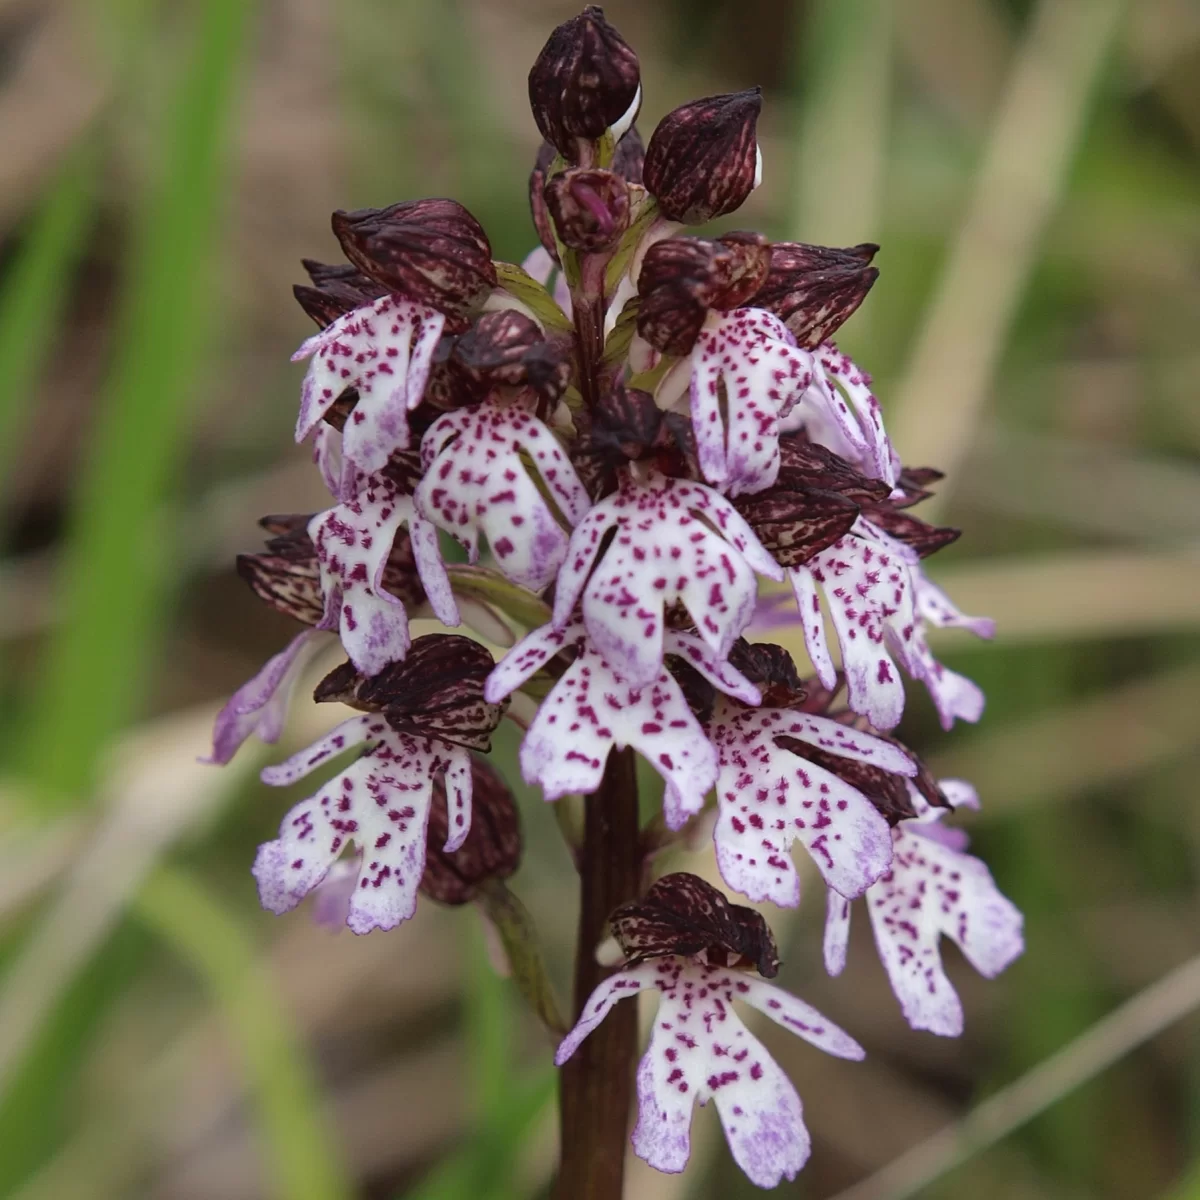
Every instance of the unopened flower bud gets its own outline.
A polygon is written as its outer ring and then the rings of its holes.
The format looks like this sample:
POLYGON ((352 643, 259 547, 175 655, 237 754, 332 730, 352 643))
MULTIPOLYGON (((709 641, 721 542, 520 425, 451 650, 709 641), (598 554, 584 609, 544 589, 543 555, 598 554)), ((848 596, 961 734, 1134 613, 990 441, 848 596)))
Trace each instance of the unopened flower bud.
POLYGON ((569 348, 564 342, 548 340, 536 322, 517 310, 507 309, 485 314, 458 340, 452 355, 452 362, 458 373, 481 393, 495 385, 526 386, 548 401, 556 400, 566 389, 570 376, 569 348))
POLYGON ((639 334, 655 348, 679 356, 689 352, 698 337, 708 309, 730 310, 741 306, 758 291, 768 271, 769 253, 765 239, 759 234, 735 232, 713 241, 696 237, 674 237, 654 243, 645 254, 638 282, 640 298, 637 321, 639 334))
POLYGON ((708 965, 735 967, 753 964, 762 976, 770 978, 778 974, 779 960, 774 938, 762 915, 752 909, 730 903, 722 893, 699 877, 683 871, 661 877, 642 899, 619 907, 609 921, 630 965, 661 956, 702 956, 708 965))
POLYGON ((761 690, 763 706, 780 708, 796 706, 805 699, 807 692, 791 655, 784 647, 771 643, 750 643, 740 637, 730 651, 729 662, 761 690))
POLYGON ((557 154, 555 147, 547 141, 542 142, 529 178, 529 199, 532 218, 539 240, 554 261, 558 262, 558 251, 545 195, 545 190, 550 166, 557 154))
POLYGON ((802 347, 813 348, 832 336, 860 305, 879 275, 878 269, 870 265, 879 246, 868 242, 845 250, 786 242, 771 246, 770 272, 754 300, 755 305, 779 315, 802 347))
POLYGON ((385 208, 333 213, 332 227, 351 263, 382 286, 447 314, 460 315, 478 306, 498 284, 490 244, 481 226, 463 206, 449 199, 429 199, 396 204, 385 208))
POLYGON ((470 831, 460 848, 449 853, 443 849, 449 834, 449 815, 443 783, 435 780, 427 834, 425 868, 419 890, 434 900, 447 905, 463 905, 475 899, 488 881, 505 879, 512 875, 520 863, 522 847, 519 817, 513 797, 499 772, 485 760, 474 756, 471 763, 472 783, 472 806, 470 831))
POLYGON ((348 662, 331 671, 316 687, 313 698, 318 702, 339 701, 366 712, 380 712, 393 730, 428 737, 486 752, 490 747, 490 736, 502 717, 505 704, 491 704, 483 698, 483 684, 495 665, 490 653, 476 641, 459 635, 429 634, 415 639, 403 661, 392 663, 373 676, 364 676, 348 662))
POLYGON ((541 134, 571 162, 579 160, 578 139, 597 140, 612 126, 617 137, 632 123, 641 97, 638 57, 597 6, 589 5, 582 13, 555 28, 528 75, 529 98, 534 119, 541 134))
POLYGON ((705 98, 680 107, 665 117, 654 131, 646 151, 643 180, 648 191, 655 197, 663 217, 687 224, 700 224, 737 209, 757 186, 762 168, 756 137, 756 125, 761 106, 761 88, 705 98))
POLYGON ((611 247, 626 229, 629 221, 629 198, 627 184, 621 176, 612 171, 595 168, 572 168, 551 178, 545 186, 545 199, 559 236, 564 245, 583 252, 597 252, 611 247))

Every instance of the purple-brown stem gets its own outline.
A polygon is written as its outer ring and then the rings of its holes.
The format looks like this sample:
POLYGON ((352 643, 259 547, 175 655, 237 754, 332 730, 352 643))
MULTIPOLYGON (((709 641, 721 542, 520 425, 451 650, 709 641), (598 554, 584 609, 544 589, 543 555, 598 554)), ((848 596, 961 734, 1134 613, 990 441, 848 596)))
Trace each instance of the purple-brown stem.
MULTIPOLYGON (((637 1045, 637 1005, 619 1003, 581 1045, 560 1073, 561 1155, 555 1200, 621 1200, 634 1062, 637 1045)), ((599 790, 586 798, 584 842, 580 857, 581 899, 574 982, 574 1016, 576 1020, 593 989, 611 972, 596 962, 595 949, 608 933, 608 917, 616 907, 639 896, 640 862, 637 781, 633 750, 611 750, 599 790)))

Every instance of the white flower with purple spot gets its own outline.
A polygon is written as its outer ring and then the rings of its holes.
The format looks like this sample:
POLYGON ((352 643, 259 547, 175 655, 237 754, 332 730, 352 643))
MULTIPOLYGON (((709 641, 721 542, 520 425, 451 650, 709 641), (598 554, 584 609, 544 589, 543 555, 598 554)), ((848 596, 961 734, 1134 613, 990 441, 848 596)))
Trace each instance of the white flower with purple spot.
POLYGON ((650 684, 662 671, 665 607, 677 601, 689 612, 701 637, 717 657, 724 658, 753 615, 757 590, 755 573, 780 581, 784 573, 729 501, 705 485, 652 473, 642 481, 630 473, 622 477, 617 492, 596 504, 576 527, 557 584, 553 622, 558 629, 567 625, 582 592, 582 613, 592 645, 631 686, 650 684), (615 534, 596 565, 603 540, 611 529, 615 534))
MULTIPOLYGON (((911 784, 910 792, 919 817, 901 822, 894 830, 892 869, 865 892, 879 954, 906 1019, 912 1027, 946 1036, 961 1035, 964 1010, 945 972, 938 943, 943 935, 953 939, 975 970, 992 979, 1023 953, 1022 913, 998 890, 985 864, 965 852, 966 834, 938 823, 945 810, 933 809, 911 784)), ((845 967, 851 902, 830 890, 825 937, 825 966, 835 976, 845 967)), ((963 781, 945 780, 939 784, 953 807, 978 807, 974 790, 963 781)))
POLYGON ((713 833, 718 866, 727 885, 757 902, 768 900, 788 908, 800 904, 800 882, 790 854, 792 843, 801 841, 829 887, 846 896, 859 896, 891 867, 892 841, 889 824, 867 797, 829 770, 790 751, 779 739, 792 738, 825 752, 902 775, 913 775, 917 769, 909 757, 890 743, 827 718, 781 708, 746 709, 719 702, 708 730, 719 757, 717 788, 719 817, 713 833))
POLYGON ((444 315, 431 308, 391 294, 347 313, 304 342, 292 357, 294 362, 312 358, 302 388, 301 403, 295 437, 300 442, 312 432, 341 394, 352 387, 359 397, 346 423, 343 444, 344 455, 367 474, 382 469, 393 451, 409 446, 408 412, 421 403, 431 364, 445 321, 444 315))
POLYGON ((472 780, 470 751, 438 739, 397 732, 380 715, 368 714, 348 719, 311 746, 282 763, 262 771, 263 781, 274 786, 288 786, 347 749, 367 743, 364 754, 284 817, 278 839, 261 845, 253 869, 263 906, 277 915, 289 911, 321 883, 351 842, 362 854, 347 912, 346 924, 359 935, 376 928, 391 929, 414 914, 425 861, 425 843, 435 774, 443 772, 450 817, 446 851, 457 850, 470 831, 472 780))
MULTIPOLYGON (((779 438, 782 420, 797 409, 795 420, 803 418, 817 426, 839 430, 842 441, 862 440, 857 417, 833 390, 814 385, 814 373, 820 370, 810 352, 798 347, 793 336, 776 316, 761 309, 743 308, 726 313, 710 310, 690 356, 690 407, 699 463, 705 478, 731 496, 761 491, 775 483, 780 467, 779 438), (722 389, 725 400, 725 416, 722 412, 722 389)), ((660 403, 680 384, 679 379, 664 379, 660 403)))
POLYGON ((450 627, 458 624, 460 618, 438 548, 436 528, 418 514, 411 496, 401 494, 397 486, 383 475, 369 476, 360 492, 352 498, 314 517, 307 528, 317 553, 326 612, 323 624, 338 628, 344 648, 357 669, 367 676, 376 674, 390 663, 403 660, 410 644, 408 617, 402 602, 383 588, 383 578, 396 533, 402 525, 407 524, 415 562, 430 605, 438 619, 450 627))
MULTIPOLYGON (((599 786, 610 749, 633 746, 671 787, 680 822, 700 810, 717 774, 716 753, 673 676, 663 666, 649 683, 633 685, 611 666, 592 644, 582 623, 576 621, 561 630, 543 626, 518 643, 495 668, 485 685, 484 698, 495 704, 521 685, 562 650, 574 647, 577 656, 541 703, 521 745, 520 762, 525 780, 542 786, 548 801, 573 793, 591 793, 599 786)), ((680 655, 717 687, 750 703, 759 703, 760 691, 726 662, 715 658, 700 638, 668 629, 665 638, 666 652, 680 655)))
POLYGON ((989 621, 957 615, 944 619, 946 598, 922 577, 916 552, 889 536, 865 518, 860 518, 849 534, 789 572, 809 656, 823 686, 835 687, 837 676, 826 638, 821 599, 822 593, 839 642, 850 707, 882 730, 897 726, 904 710, 905 695, 897 664, 928 687, 944 728, 949 729, 956 718, 976 722, 983 710, 983 693, 970 681, 936 662, 927 644, 919 601, 938 624, 968 624, 980 630, 990 629, 989 621))
POLYGON ((559 1046, 555 1062, 563 1065, 618 1001, 651 987, 661 994, 650 1041, 637 1073, 639 1118, 631 1139, 635 1152, 651 1166, 663 1172, 681 1173, 690 1156, 690 1128, 694 1104, 715 1101, 733 1157, 752 1182, 762 1187, 774 1187, 784 1178, 792 1180, 809 1158, 811 1141, 803 1120, 802 1104, 791 1082, 737 1015, 734 999, 748 1004, 826 1053, 851 1060, 863 1059, 864 1051, 851 1037, 810 1006, 753 975, 670 956, 625 969, 599 984, 586 1003, 579 1021, 559 1046))
POLYGON ((486 536, 500 570, 515 584, 540 592, 553 581, 567 554, 568 536, 522 459, 524 453, 533 463, 550 499, 572 527, 582 519, 591 503, 571 463, 550 430, 532 414, 519 407, 489 402, 448 413, 432 425, 422 440, 422 459, 426 473, 413 496, 419 513, 466 545, 472 562, 477 560, 479 534, 486 536))

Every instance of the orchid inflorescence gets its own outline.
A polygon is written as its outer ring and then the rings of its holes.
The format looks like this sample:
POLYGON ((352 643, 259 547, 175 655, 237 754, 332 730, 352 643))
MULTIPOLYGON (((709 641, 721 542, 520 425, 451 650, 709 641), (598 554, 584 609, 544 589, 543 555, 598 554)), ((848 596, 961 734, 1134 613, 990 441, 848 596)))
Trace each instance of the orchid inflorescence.
MULTIPOLYGON (((737 209, 760 181, 759 90, 703 99, 668 114, 643 146, 634 122, 643 97, 636 55, 593 6, 553 33, 528 77, 533 116, 545 140, 529 180, 538 246, 520 266, 494 261, 485 231, 459 203, 439 198, 333 215, 346 265, 304 264, 311 280, 294 294, 320 328, 293 356, 307 364, 295 437, 309 440, 332 501, 323 513, 266 517, 267 550, 239 557, 238 570, 262 600, 305 627, 217 716, 212 761, 226 763, 249 736, 277 740, 291 693, 312 659, 337 638, 348 659, 318 683, 314 697, 356 710, 316 743, 262 774, 268 785, 289 785, 353 749, 354 758, 288 814, 253 866, 263 905, 281 915, 316 891, 321 915, 362 934, 410 919, 421 891, 444 903, 482 902, 566 1062, 617 1001, 649 988, 660 994, 649 1047, 637 1073, 636 1153, 664 1172, 684 1169, 693 1103, 715 1100, 734 1157, 754 1183, 770 1187, 802 1168, 810 1149, 796 1090, 735 1012, 743 1001, 829 1054, 860 1059, 860 1045, 816 1011, 769 983, 779 961, 766 921, 691 873, 667 874, 619 906, 610 919, 625 962, 580 1003, 574 1028, 559 1023, 526 915, 503 885, 521 857, 516 809, 506 783, 484 756, 506 712, 522 726, 521 773, 551 800, 599 793, 612 756, 633 747, 664 780, 658 841, 696 829, 708 809, 718 870, 729 890, 790 909, 801 902, 793 845, 802 845, 829 892, 824 959, 832 975, 844 968, 851 902, 864 896, 881 958, 909 1023, 944 1036, 962 1032, 962 1008, 940 962, 939 937, 950 936, 979 971, 993 977, 1022 952, 1021 918, 943 815, 978 802, 967 783, 937 779, 890 734, 905 709, 904 673, 926 684, 944 727, 981 716, 980 689, 934 660, 926 630, 956 625, 990 637, 991 622, 964 616, 923 573, 923 559, 958 536, 912 515, 940 473, 904 466, 888 437, 869 377, 830 340, 875 283, 874 244, 834 250, 734 231, 705 239, 684 230, 737 209), (798 626, 812 664, 806 680, 785 648, 744 637, 798 626), (477 633, 409 634, 417 615, 477 633), (442 557, 449 537, 465 548, 468 563, 442 557)), ((585 844, 574 847, 581 873, 603 871, 585 844)), ((650 880, 648 849, 635 877, 650 880)))

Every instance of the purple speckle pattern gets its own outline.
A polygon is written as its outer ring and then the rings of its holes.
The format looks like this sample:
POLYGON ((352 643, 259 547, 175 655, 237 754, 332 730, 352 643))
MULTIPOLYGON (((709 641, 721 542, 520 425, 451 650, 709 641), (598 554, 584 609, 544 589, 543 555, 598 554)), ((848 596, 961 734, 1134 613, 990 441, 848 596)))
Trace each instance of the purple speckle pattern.
POLYGON ((635 1152, 655 1169, 672 1173, 683 1171, 690 1153, 690 1125, 694 1104, 715 1101, 733 1157, 752 1182, 766 1188, 795 1177, 810 1155, 810 1140, 803 1121, 802 1104, 793 1086, 756 1037, 745 1026, 734 1007, 735 999, 757 1008, 784 1028, 830 1054, 855 1061, 865 1054, 856 1042, 809 1005, 753 975, 668 956, 620 972, 601 983, 585 1004, 580 1020, 559 1046, 555 1061, 561 1066, 619 1000, 651 987, 661 994, 650 1041, 637 1073, 639 1117, 631 1139, 635 1152))
POLYGON ((336 861, 352 844, 362 856, 346 910, 346 925, 357 934, 392 928, 413 915, 425 862, 425 845, 434 776, 442 771, 450 814, 447 852, 459 848, 470 829, 472 780, 469 751, 439 740, 395 732, 374 714, 353 717, 292 758, 261 772, 264 783, 287 787, 350 747, 368 743, 367 751, 313 795, 296 806, 283 818, 278 839, 260 846, 253 870, 264 908, 277 914, 286 913, 323 882, 336 861))
MULTIPOLYGON (((951 1037, 962 1034, 964 1010, 942 964, 939 942, 943 934, 955 941, 973 967, 987 978, 995 977, 1023 952, 1022 914, 997 888, 985 864, 964 852, 962 839, 943 836, 960 832, 940 826, 943 809, 933 809, 909 786, 919 818, 901 823, 893 832, 893 859, 890 871, 865 892, 879 954, 906 1019, 913 1028, 951 1037)), ((835 974, 844 966, 850 915, 848 902, 829 897, 825 945, 826 967, 835 974)), ((946 780, 942 786, 947 797, 954 805, 976 806, 974 791, 960 781, 946 780)))
POLYGON ((582 592, 582 613, 592 645, 630 685, 648 686, 662 671, 665 606, 680 601, 694 620, 700 637, 722 659, 753 616, 756 594, 755 572, 779 581, 783 570, 763 547, 746 522, 725 498, 704 485, 652 473, 644 482, 624 477, 618 491, 593 507, 574 530, 557 585, 553 622, 559 628, 569 621, 582 592), (598 564, 601 544, 610 529, 614 535, 598 564))
POLYGON ((446 625, 457 625, 460 619, 446 572, 438 550, 436 529, 416 512, 412 496, 402 495, 388 478, 377 475, 363 478, 361 491, 356 496, 314 517, 307 528, 317 554, 325 603, 324 627, 337 628, 344 648, 357 669, 365 675, 375 675, 390 663, 404 660, 410 643, 407 613, 402 602, 383 588, 383 575, 397 530, 407 523, 417 569, 431 605, 438 618, 446 625))
POLYGON ((343 432, 343 452, 360 470, 370 473, 382 469, 393 451, 409 445, 407 413, 421 402, 432 361, 446 318, 433 309, 390 294, 346 314, 304 342, 292 357, 294 361, 311 359, 302 387, 296 438, 299 442, 311 433, 345 389, 357 390, 358 399, 343 432))
POLYGON ((567 554, 568 537, 522 459, 523 452, 534 464, 548 495, 572 527, 584 518, 590 501, 571 463, 548 428, 532 414, 517 405, 490 403, 445 414, 427 431, 422 442, 422 458, 426 473, 414 496, 418 512, 464 544, 473 563, 477 558, 479 533, 487 537, 498 567, 513 583, 540 592, 553 581, 567 554))
POLYGON ((720 705, 709 730, 718 753, 717 794, 720 813, 713 834, 718 866, 727 885, 756 902, 768 900, 787 908, 800 904, 800 882, 789 851, 797 840, 805 847, 829 887, 850 898, 861 894, 891 866, 892 844, 889 824, 867 797, 831 772, 777 744, 780 736, 795 738, 824 751, 901 774, 912 775, 916 766, 895 746, 826 718, 778 708, 743 709, 720 705))
MULTIPOLYGON (((573 648, 577 656, 540 706, 519 751, 525 781, 542 785, 547 801, 572 793, 592 793, 599 785, 610 748, 633 746, 664 779, 680 813, 675 828, 700 809, 716 778, 716 752, 673 677, 663 667, 649 684, 634 686, 610 666, 590 642, 585 626, 577 619, 561 630, 546 625, 515 645, 493 671, 485 686, 485 698, 495 704, 515 690, 561 650, 573 648)), ((685 658, 716 686, 756 703, 758 690, 728 663, 717 660, 697 636, 667 630, 666 649, 685 658)))
POLYGON ((242 744, 252 735, 269 744, 275 743, 280 737, 295 686, 307 665, 321 649, 326 639, 321 631, 309 629, 296 636, 285 649, 268 660, 259 673, 237 690, 217 715, 214 722, 212 753, 204 761, 218 765, 230 762, 242 744))
POLYGON ((833 687, 835 680, 816 593, 819 584, 841 648, 850 706, 883 730, 898 724, 904 709, 904 687, 893 656, 902 657, 909 672, 915 674, 912 647, 917 627, 913 598, 911 552, 861 517, 850 533, 789 573, 800 609, 807 649, 824 687, 833 687))
POLYGON ((809 393, 813 375, 812 355, 795 345, 795 340, 780 319, 761 309, 745 308, 726 313, 710 311, 692 352, 691 413, 700 468, 706 479, 732 496, 763 490, 775 483, 780 467, 779 443, 780 421, 809 393), (723 385, 727 416, 723 419, 721 402, 723 385))

